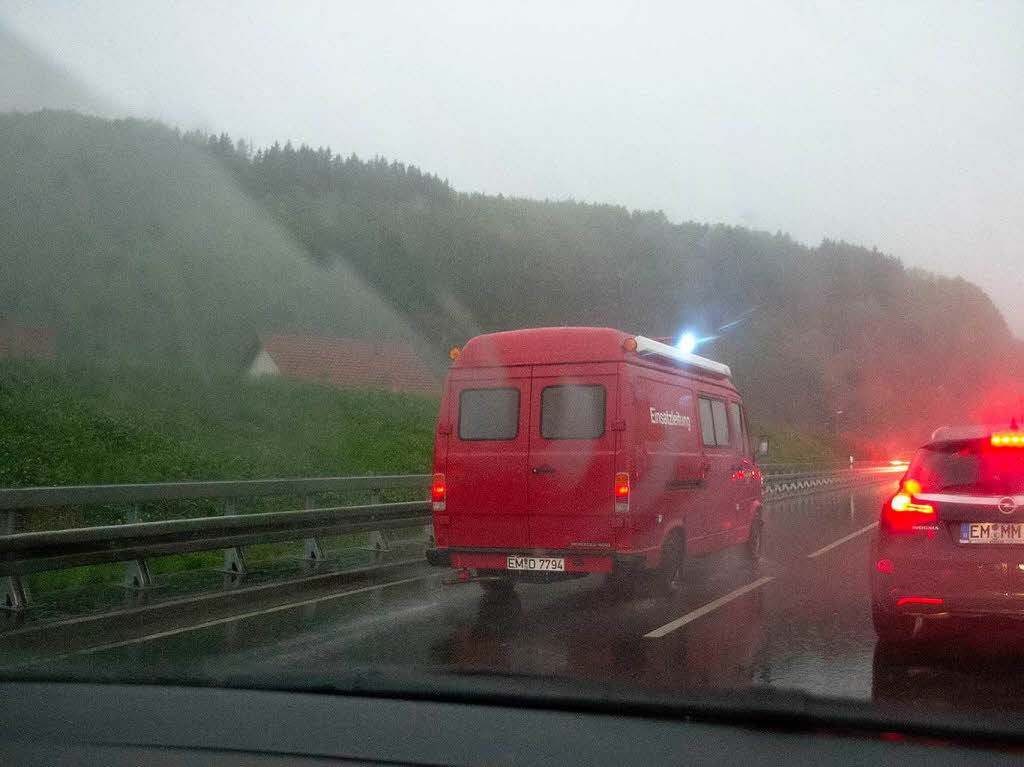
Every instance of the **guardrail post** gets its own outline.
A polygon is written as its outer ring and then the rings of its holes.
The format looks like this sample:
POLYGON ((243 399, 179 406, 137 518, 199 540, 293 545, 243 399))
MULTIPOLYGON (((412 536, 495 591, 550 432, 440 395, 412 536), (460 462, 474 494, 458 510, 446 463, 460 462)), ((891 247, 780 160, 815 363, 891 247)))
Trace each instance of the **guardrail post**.
POLYGON ((31 600, 27 587, 22 577, 17 575, 3 577, 2 582, 2 592, 0 595, 4 601, 0 605, 3 609, 14 612, 20 612, 24 610, 31 600))
MULTIPOLYGON (((302 557, 307 563, 319 563, 324 557, 322 544, 320 539, 316 537, 304 539, 304 547, 302 557)), ((310 510, 316 508, 316 500, 314 494, 310 493, 305 495, 304 504, 305 509, 310 510)))
MULTIPOLYGON (((244 553, 241 547, 237 547, 224 548, 224 571, 235 576, 243 576, 246 572, 246 565, 244 553)), ((224 502, 223 512, 226 516, 235 514, 237 508, 235 498, 226 498, 224 502)))
MULTIPOLYGON (((151 573, 147 561, 143 559, 136 559, 126 563, 122 585, 126 588, 136 590, 152 588, 153 584, 151 573)), ((126 523, 131 524, 140 522, 140 509, 138 503, 133 503, 126 515, 126 523)))
MULTIPOLYGON (((387 533, 383 530, 375 530, 370 532, 368 536, 367 549, 371 551, 375 554, 375 559, 379 559, 381 554, 391 551, 390 542, 387 533)), ((370 494, 370 498, 371 504, 376 505, 381 503, 381 490, 378 488, 372 488, 370 494)))
MULTIPOLYGON (((30 593, 22 576, 18 575, 4 576, 0 581, 0 608, 13 612, 22 612, 31 600, 30 593)), ((11 535, 15 534, 18 510, 13 509, 0 513, 0 535, 11 535)))
POLYGON ((151 574, 147 561, 141 558, 130 561, 126 564, 125 575, 123 581, 123 586, 130 589, 146 589, 154 587, 151 574))

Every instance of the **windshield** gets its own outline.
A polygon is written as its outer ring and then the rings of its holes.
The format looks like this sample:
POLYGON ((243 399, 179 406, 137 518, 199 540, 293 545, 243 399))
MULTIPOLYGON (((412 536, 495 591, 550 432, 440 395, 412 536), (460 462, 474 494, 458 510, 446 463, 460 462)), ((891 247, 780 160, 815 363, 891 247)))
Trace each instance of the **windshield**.
POLYGON ((894 700, 980 722, 991 709, 1023 710, 1024 448, 1011 442, 1024 422, 1024 3, 869 2, 865 4, 348 2, 193 4, 167 1, 0 2, 0 678, 21 675, 287 685, 326 689, 356 670, 383 675, 415 672, 444 685, 511 676, 538 690, 608 684, 640 698, 652 690, 711 696, 792 692, 884 710, 894 700), (990 424, 1009 435, 1005 446, 974 438, 990 424))

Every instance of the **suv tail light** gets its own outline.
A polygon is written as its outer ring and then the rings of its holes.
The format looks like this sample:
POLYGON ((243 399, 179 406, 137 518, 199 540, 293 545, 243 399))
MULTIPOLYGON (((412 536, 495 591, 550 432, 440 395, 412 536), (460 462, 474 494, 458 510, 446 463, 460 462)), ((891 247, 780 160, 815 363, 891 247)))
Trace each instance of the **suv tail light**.
POLYGON ((933 506, 915 502, 912 495, 902 489, 892 497, 883 510, 882 521, 882 526, 890 531, 909 532, 921 525, 932 525, 935 520, 935 510, 933 506))
POLYGON ((432 510, 435 512, 444 512, 446 509, 446 488, 445 475, 442 473, 434 473, 432 481, 431 490, 432 510))
POLYGON ((614 508, 615 512, 624 513, 629 511, 629 505, 630 485, 629 474, 625 472, 620 472, 615 474, 614 491, 614 500, 615 504, 614 508))

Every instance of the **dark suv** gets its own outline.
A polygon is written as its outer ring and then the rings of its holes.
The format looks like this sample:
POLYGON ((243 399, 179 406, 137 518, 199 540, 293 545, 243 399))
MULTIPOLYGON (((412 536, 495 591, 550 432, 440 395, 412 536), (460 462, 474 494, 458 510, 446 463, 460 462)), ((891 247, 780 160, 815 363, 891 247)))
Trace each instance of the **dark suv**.
POLYGON ((961 616, 1003 615, 1024 618, 1024 433, 1013 423, 1010 428, 946 428, 936 431, 930 442, 918 450, 899 486, 899 491, 885 503, 872 547, 871 571, 873 620, 878 637, 885 641, 905 641, 920 635, 926 621, 961 616))

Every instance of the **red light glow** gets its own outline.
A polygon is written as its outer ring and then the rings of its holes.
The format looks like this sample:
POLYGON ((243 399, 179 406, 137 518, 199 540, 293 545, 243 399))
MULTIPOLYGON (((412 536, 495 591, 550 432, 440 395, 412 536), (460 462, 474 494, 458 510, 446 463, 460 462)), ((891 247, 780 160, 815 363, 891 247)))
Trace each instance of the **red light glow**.
POLYGON ((898 493, 892 499, 890 503, 890 508, 896 512, 907 512, 921 514, 935 514, 934 507, 930 505, 914 503, 911 496, 904 493, 898 493))
POLYGON ((435 473, 432 478, 431 489, 432 510, 436 512, 442 512, 446 510, 446 486, 445 475, 442 473, 435 473))
POLYGON ((1024 446, 1024 435, 1017 433, 997 433, 992 435, 991 440, 992 446, 1024 446))
POLYGON ((619 472, 615 474, 613 491, 615 500, 614 509, 616 513, 625 513, 629 511, 630 493, 630 487, 629 474, 625 472, 619 472))
POLYGON ((896 604, 897 607, 914 604, 925 605, 943 605, 943 599, 939 598, 925 597, 903 597, 898 600, 896 604))
POLYGON ((617 473, 615 477, 615 496, 618 498, 628 498, 630 491, 629 475, 626 473, 617 473))

